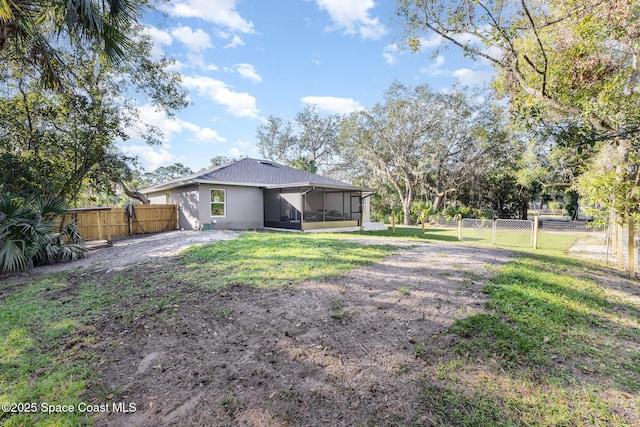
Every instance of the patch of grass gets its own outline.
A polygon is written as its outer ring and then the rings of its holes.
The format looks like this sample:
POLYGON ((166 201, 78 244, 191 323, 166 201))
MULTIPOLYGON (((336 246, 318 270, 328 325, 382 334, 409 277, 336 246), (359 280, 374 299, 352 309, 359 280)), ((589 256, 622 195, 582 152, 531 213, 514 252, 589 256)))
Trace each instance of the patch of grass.
POLYGON ((392 372, 394 375, 398 375, 407 374, 410 370, 410 366, 406 363, 398 363, 398 364, 394 366, 392 372))
POLYGON ((460 426, 514 426, 521 425, 518 419, 509 418, 502 407, 502 402, 487 396, 480 390, 465 391, 453 386, 445 386, 433 384, 425 384, 422 389, 421 399, 428 413, 433 425, 460 426))
POLYGON ((548 233, 543 244, 553 250, 518 250, 511 261, 499 268, 483 291, 489 295, 488 312, 475 315, 456 321, 449 331, 458 336, 458 343, 452 347, 457 361, 453 370, 446 361, 433 373, 438 382, 423 385, 425 407, 430 408, 436 424, 460 425, 633 425, 637 423, 640 385, 640 308, 637 303, 638 294, 632 281, 594 264, 569 258, 562 254, 574 243, 576 237, 548 233))
POLYGON ((398 291, 401 295, 405 296, 409 296, 411 294, 411 290, 407 287, 402 287, 398 289, 398 291))
POLYGON ((341 320, 349 316, 351 314, 346 310, 344 308, 344 300, 340 298, 337 298, 332 301, 332 310, 331 318, 337 320, 341 320))
MULTIPOLYGON (((77 405, 85 400, 85 391, 92 383, 95 372, 92 368, 90 358, 82 349, 94 342, 93 329, 82 325, 89 322, 96 299, 100 297, 100 291, 85 283, 72 284, 64 273, 58 273, 39 278, 28 284, 20 283, 7 283, 0 286, 0 294, 5 289, 14 289, 0 303, 0 404, 10 403, 30 403, 56 405, 77 405)), ((77 412, 44 414, 39 411, 35 413, 14 413, 0 412, 0 423, 7 425, 47 425, 72 426, 89 424, 90 415, 77 412)))
POLYGON ((231 308, 222 308, 217 311, 216 316, 220 319, 229 319, 234 310, 231 308))
POLYGON ((420 226, 396 226, 395 234, 394 235, 390 226, 388 230, 368 231, 359 232, 358 234, 362 236, 383 237, 396 237, 423 240, 448 241, 453 242, 458 241, 457 229, 453 228, 439 228, 426 227, 425 230, 424 237, 422 234, 422 230, 420 226))
POLYGON ((178 258, 184 269, 176 273, 179 279, 199 284, 208 289, 222 288, 231 285, 244 285, 258 287, 284 287, 301 283, 306 280, 322 280, 339 276, 356 267, 365 265, 383 258, 395 249, 391 246, 381 245, 362 245, 332 237, 320 237, 313 235, 282 233, 246 233, 243 238, 194 247, 188 250, 178 258))

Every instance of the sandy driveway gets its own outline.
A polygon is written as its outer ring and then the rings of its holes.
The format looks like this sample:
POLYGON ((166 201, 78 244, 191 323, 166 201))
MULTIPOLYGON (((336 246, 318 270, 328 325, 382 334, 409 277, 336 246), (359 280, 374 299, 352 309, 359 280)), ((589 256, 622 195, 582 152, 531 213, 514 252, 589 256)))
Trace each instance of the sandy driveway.
POLYGON ((102 271, 120 270, 132 264, 140 264, 158 259, 172 256, 194 245, 207 243, 212 241, 227 240, 239 237, 239 233, 228 231, 171 231, 116 240, 112 247, 105 248, 89 251, 85 258, 75 262, 40 267, 34 270, 35 273, 46 273, 65 270, 71 268, 81 268, 86 269, 90 268, 102 271))

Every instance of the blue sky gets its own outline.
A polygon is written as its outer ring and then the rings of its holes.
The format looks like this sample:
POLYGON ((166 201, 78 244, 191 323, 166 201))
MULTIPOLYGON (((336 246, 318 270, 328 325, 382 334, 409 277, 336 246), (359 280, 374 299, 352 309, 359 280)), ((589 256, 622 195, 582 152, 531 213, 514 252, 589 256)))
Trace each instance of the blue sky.
POLYGON ((177 162, 182 163, 195 171, 208 166, 209 159, 217 155, 260 157, 256 144, 256 129, 269 115, 291 120, 307 105, 316 105, 320 112, 344 114, 358 109, 369 108, 383 101, 383 92, 395 81, 411 86, 428 83, 436 90, 447 90, 457 80, 463 85, 483 85, 494 75, 487 63, 464 58, 456 47, 445 49, 432 61, 432 52, 442 43, 439 38, 425 33, 422 52, 414 53, 402 47, 402 31, 395 15, 395 0, 174 0, 162 6, 165 13, 145 16, 146 31, 155 39, 154 55, 166 54, 176 59, 175 69, 182 74, 184 88, 188 91, 191 105, 170 119, 142 102, 139 106, 141 118, 160 127, 166 136, 162 145, 150 147, 134 136, 120 146, 128 154, 138 156, 143 167, 148 171, 177 162))

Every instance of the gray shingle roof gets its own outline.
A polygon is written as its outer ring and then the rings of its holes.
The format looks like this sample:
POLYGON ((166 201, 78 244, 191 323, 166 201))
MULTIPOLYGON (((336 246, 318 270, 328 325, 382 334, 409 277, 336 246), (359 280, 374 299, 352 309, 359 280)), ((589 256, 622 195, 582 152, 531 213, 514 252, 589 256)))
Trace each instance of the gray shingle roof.
POLYGON ((357 190, 367 190, 367 189, 349 184, 323 176, 264 160, 245 158, 240 160, 215 168, 142 190, 145 193, 173 188, 195 183, 230 184, 248 186, 272 188, 298 186, 311 186, 357 190))

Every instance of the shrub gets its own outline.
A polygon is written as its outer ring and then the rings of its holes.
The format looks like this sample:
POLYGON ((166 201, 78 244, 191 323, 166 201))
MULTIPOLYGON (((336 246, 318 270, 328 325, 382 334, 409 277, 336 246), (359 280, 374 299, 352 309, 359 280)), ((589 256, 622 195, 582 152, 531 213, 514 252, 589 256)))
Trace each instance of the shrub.
POLYGON ((56 232, 57 217, 64 215, 67 211, 67 206, 64 201, 48 196, 41 197, 19 198, 0 197, 0 271, 4 272, 28 269, 36 265, 48 264, 61 261, 74 260, 83 256, 86 251, 82 244, 82 240, 75 223, 70 223, 61 228, 56 232))

